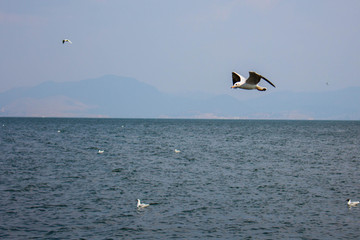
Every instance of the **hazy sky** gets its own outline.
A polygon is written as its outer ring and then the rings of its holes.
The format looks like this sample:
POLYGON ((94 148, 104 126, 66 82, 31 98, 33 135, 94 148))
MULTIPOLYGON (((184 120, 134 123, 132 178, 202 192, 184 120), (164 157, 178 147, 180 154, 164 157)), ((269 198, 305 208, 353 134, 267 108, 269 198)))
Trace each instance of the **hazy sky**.
POLYGON ((247 77, 249 70, 258 71, 278 86, 275 90, 265 82, 261 84, 272 91, 284 91, 292 89, 296 91, 324 91, 340 87, 360 86, 359 74, 360 66, 360 1, 355 0, 203 0, 131 0, 0 0, 0 93, 15 87, 30 86, 47 81, 76 81, 108 74, 131 77, 154 86, 162 91, 170 93, 202 92, 239 94, 239 90, 232 90, 231 72, 235 71, 247 77), (61 44, 64 38, 70 39, 74 44, 61 44))

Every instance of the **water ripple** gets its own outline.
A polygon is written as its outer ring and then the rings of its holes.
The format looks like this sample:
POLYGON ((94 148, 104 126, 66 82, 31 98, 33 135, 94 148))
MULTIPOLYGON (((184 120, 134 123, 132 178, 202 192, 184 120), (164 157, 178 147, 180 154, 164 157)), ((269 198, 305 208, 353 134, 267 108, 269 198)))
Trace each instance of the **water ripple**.
POLYGON ((360 234, 357 218, 360 212, 360 208, 347 208, 345 199, 350 198, 360 201, 359 188, 360 172, 359 160, 360 152, 360 122, 324 121, 252 121, 119 119, 63 119, 3 118, 6 128, 0 129, 0 146, 2 153, 0 164, 0 213, 1 217, 0 238, 9 239, 167 239, 175 238, 194 239, 356 239, 360 234), (135 207, 137 197, 150 204, 148 208, 139 210, 135 207), (97 154, 99 149, 105 150, 104 154, 97 154), (173 149, 181 149, 181 153, 175 153, 173 149))

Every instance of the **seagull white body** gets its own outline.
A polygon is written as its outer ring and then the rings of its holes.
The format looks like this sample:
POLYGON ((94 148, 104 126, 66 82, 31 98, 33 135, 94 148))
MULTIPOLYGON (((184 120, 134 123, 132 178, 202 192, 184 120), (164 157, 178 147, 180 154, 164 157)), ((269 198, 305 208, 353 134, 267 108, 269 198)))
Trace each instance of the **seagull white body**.
POLYGON ((67 42, 71 44, 73 43, 69 40, 69 39, 66 39, 62 40, 63 45, 66 41, 67 42))
POLYGON ((140 202, 140 199, 137 199, 137 208, 144 208, 149 206, 149 204, 145 204, 140 202))
POLYGON ((268 83, 274 87, 276 86, 267 79, 261 75, 255 72, 249 72, 249 78, 246 79, 246 78, 235 72, 232 72, 232 74, 233 86, 230 88, 239 88, 249 90, 256 89, 260 91, 266 91, 266 88, 264 87, 258 86, 258 82, 259 83, 261 79, 263 79, 268 82, 268 83))
POLYGON ((180 153, 181 151, 177 149, 173 150, 176 152, 174 153, 180 153))
POLYGON ((359 204, 360 202, 358 201, 353 201, 353 202, 349 199, 347 199, 347 203, 349 207, 353 207, 359 204))
POLYGON ((100 154, 104 153, 104 150, 98 150, 99 155, 100 154))

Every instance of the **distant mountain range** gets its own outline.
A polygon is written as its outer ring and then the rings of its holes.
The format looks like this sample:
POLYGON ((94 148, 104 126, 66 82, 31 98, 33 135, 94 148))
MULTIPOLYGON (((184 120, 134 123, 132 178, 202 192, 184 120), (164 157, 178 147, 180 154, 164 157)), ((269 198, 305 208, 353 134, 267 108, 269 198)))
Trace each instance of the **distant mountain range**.
POLYGON ((138 81, 135 79, 111 75, 107 75, 102 77, 74 82, 48 82, 32 87, 13 89, 0 94, 0 117, 16 116, 27 117, 101 117, 124 118, 217 118, 262 119, 318 119, 341 120, 360 120, 360 100, 359 87, 327 92, 299 93, 291 92, 275 92, 251 100, 241 101, 228 95, 211 95, 199 97, 194 96, 175 96, 161 92, 152 86, 138 81))

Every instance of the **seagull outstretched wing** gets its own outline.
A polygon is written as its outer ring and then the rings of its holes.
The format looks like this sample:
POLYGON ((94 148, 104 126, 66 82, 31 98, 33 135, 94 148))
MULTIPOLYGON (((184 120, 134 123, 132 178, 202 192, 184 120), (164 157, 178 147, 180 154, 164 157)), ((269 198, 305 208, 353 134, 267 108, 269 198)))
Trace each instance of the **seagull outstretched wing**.
POLYGON ((72 43, 69 39, 66 39, 62 40, 63 45, 65 42, 68 42, 72 44, 72 43))
POLYGON ((270 81, 264 77, 262 76, 260 77, 266 81, 275 88, 276 88, 274 84, 270 81))
POLYGON ((275 87, 275 85, 267 79, 261 75, 255 72, 249 72, 249 77, 246 81, 247 83, 255 85, 259 83, 261 79, 263 79, 268 82, 268 83, 274 87, 275 87))
POLYGON ((233 86, 236 82, 240 82, 241 81, 241 77, 238 73, 234 72, 232 72, 232 74, 233 86))

